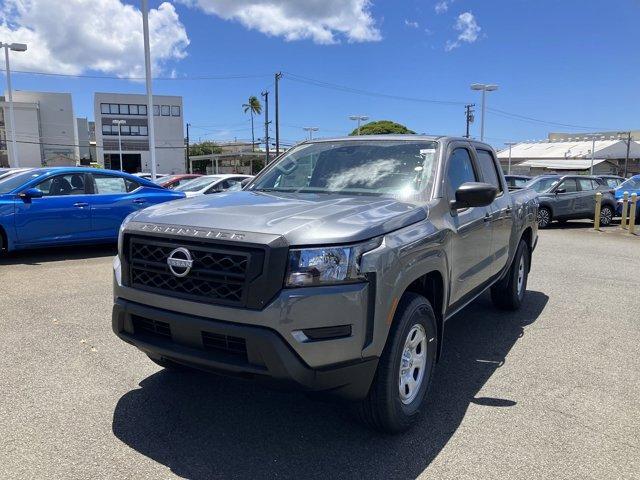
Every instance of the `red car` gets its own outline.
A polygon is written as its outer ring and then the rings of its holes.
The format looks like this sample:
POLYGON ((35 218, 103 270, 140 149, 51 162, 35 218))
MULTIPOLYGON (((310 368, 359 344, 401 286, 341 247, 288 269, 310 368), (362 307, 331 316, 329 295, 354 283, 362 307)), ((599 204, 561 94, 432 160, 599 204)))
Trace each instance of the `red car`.
POLYGON ((157 183, 163 187, 169 189, 173 189, 180 185, 185 183, 193 179, 202 176, 199 174, 179 174, 175 175, 170 175, 160 179, 157 183))

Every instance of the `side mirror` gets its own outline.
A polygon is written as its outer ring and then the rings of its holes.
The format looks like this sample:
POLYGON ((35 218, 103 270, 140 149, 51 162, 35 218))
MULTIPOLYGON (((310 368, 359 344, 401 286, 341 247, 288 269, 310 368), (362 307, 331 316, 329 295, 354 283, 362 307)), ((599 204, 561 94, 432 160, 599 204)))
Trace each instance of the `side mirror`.
POLYGON ((492 203, 498 193, 498 189, 494 186, 486 183, 476 182, 467 182, 460 186, 455 193, 456 200, 451 202, 452 204, 452 208, 457 210, 466 208, 486 206, 492 203))
POLYGON ((35 188, 29 188, 18 195, 21 199, 26 200, 34 199, 35 198, 41 198, 45 195, 44 194, 41 189, 35 188))
POLYGON ((247 185, 252 181, 252 178, 246 178, 241 181, 241 188, 243 188, 247 185))
POLYGON ((566 188, 559 188, 554 192, 557 194, 567 193, 566 192, 566 188))

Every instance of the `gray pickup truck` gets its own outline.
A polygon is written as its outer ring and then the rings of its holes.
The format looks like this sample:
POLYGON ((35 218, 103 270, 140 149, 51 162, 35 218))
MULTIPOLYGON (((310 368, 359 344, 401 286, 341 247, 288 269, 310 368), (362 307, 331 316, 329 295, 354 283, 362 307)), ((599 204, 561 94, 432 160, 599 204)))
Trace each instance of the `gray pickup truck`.
POLYGON ((537 195, 527 188, 510 194, 492 147, 466 138, 411 136, 352 137, 312 141, 297 145, 263 170, 244 190, 178 201, 148 208, 128 217, 120 229, 118 258, 114 259, 113 331, 123 340, 145 352, 155 363, 167 368, 193 367, 227 375, 274 382, 314 392, 327 392, 352 401, 362 419, 376 429, 392 432, 404 430, 416 422, 443 347, 443 333, 448 319, 489 288, 496 307, 517 310, 525 295, 532 254, 537 241, 537 195))

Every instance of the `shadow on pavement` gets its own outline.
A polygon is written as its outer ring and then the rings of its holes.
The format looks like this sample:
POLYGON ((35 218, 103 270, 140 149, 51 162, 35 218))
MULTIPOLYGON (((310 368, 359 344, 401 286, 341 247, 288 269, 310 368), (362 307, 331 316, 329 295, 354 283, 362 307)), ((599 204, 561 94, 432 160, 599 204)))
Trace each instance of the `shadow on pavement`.
POLYGON ((495 311, 486 294, 446 324, 444 356, 438 366, 424 415, 416 427, 405 434, 389 436, 373 432, 355 422, 344 405, 309 400, 304 394, 272 391, 251 383, 217 377, 197 372, 177 372, 161 371, 143 380, 139 388, 126 393, 118 402, 114 411, 113 431, 117 438, 144 455, 168 467, 175 474, 188 479, 229 478, 415 478, 430 464, 448 442, 462 421, 471 402, 489 408, 508 408, 516 404, 519 399, 476 397, 478 392, 496 370, 506 362, 509 351, 524 334, 523 327, 536 321, 549 299, 544 293, 530 291, 521 310, 516 313, 495 311))
POLYGON ((103 244, 99 245, 92 245, 57 247, 51 247, 39 249, 21 250, 3 254, 0 254, 0 265, 38 265, 46 263, 68 260, 75 260, 104 257, 113 256, 117 254, 117 248, 115 244, 103 244))

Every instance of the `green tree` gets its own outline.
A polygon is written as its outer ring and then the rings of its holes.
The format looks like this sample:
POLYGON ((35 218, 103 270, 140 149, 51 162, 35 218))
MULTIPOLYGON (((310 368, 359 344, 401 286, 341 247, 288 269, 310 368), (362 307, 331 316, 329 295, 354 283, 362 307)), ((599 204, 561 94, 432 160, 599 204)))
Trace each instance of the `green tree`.
POLYGON ((196 143, 189 145, 189 152, 190 156, 199 155, 217 154, 222 153, 222 148, 214 142, 208 141, 203 141, 205 142, 196 143))
POLYGON ((242 106, 244 113, 250 112, 251 118, 252 140, 252 151, 254 151, 255 140, 254 131, 254 115, 260 115, 262 110, 262 106, 258 98, 252 95, 248 98, 248 103, 243 104, 242 106))
MULTIPOLYGON (((382 120, 370 122, 360 127, 360 135, 369 135, 392 134, 414 134, 416 133, 403 125, 389 120, 382 120)), ((356 128, 349 134, 352 136, 358 135, 358 129, 356 128)))

